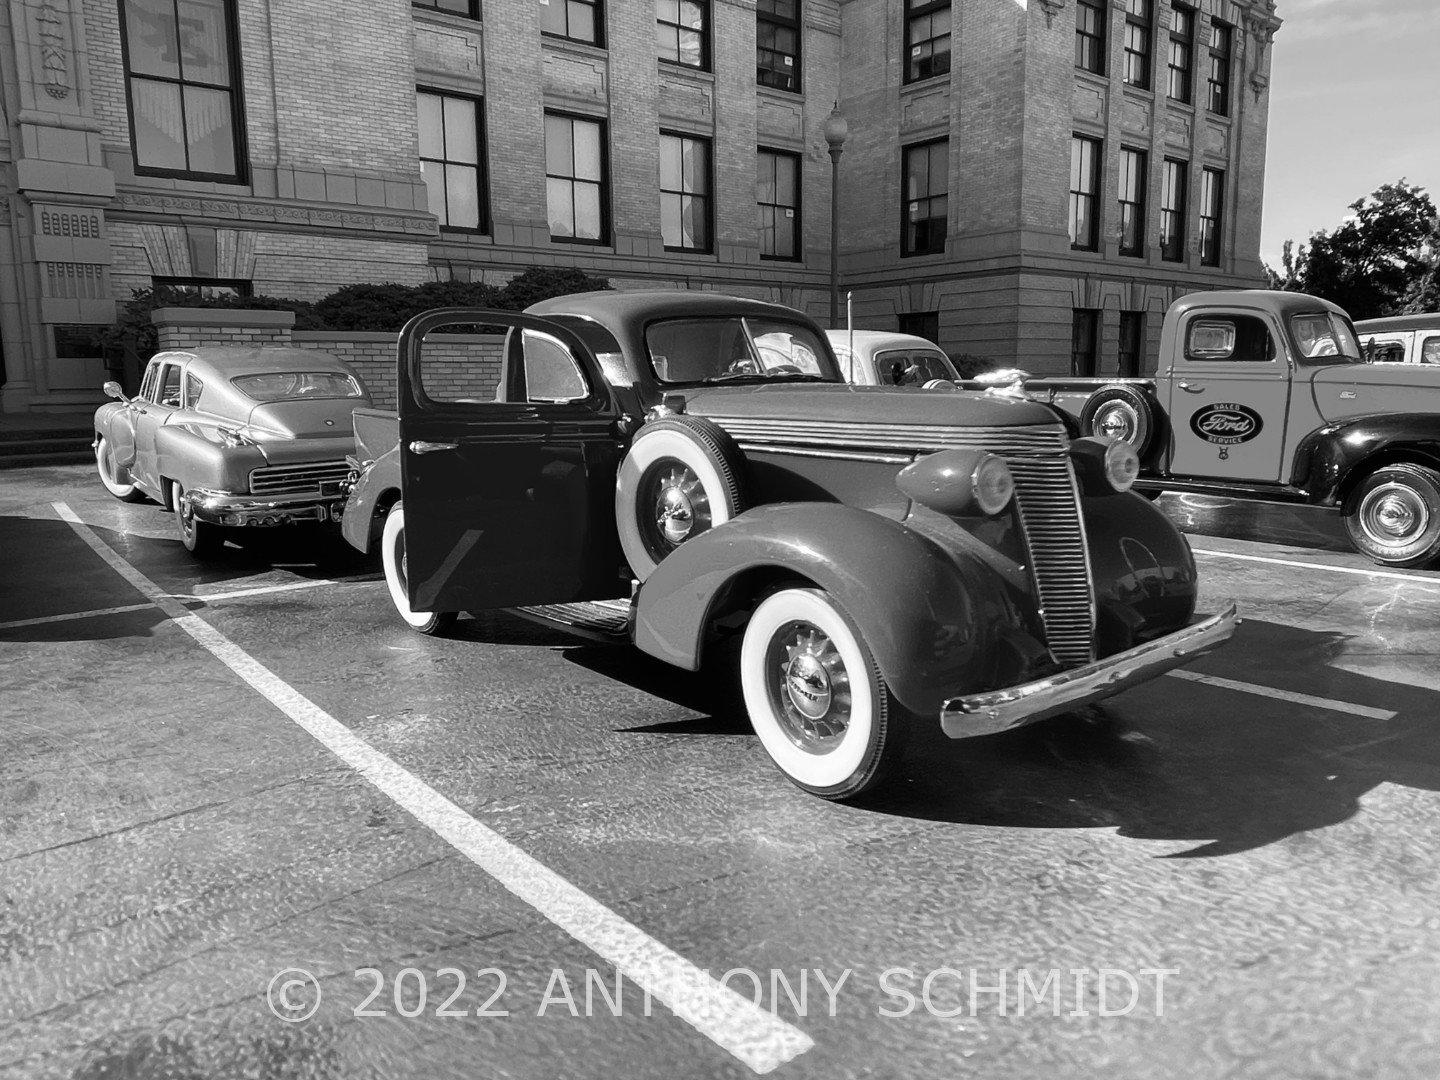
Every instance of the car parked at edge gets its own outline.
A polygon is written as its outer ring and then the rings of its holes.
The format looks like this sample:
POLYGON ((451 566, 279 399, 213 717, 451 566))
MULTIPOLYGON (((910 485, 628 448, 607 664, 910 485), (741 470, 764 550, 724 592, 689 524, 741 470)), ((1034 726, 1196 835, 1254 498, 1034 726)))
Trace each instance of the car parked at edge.
POLYGON ((1354 547, 1382 565, 1417 568, 1440 559, 1440 365, 1366 363, 1353 325, 1344 311, 1329 301, 1298 293, 1254 290, 1194 293, 1176 300, 1165 316, 1157 359, 1148 375, 1140 378, 1032 378, 1020 371, 987 374, 976 381, 1011 381, 1007 391, 1059 407, 1075 417, 1083 433, 1112 435, 1132 443, 1144 466, 1135 490, 1154 495, 1167 491, 1208 493, 1241 499, 1309 505, 1341 513, 1354 547))
POLYGON ((1402 363, 1440 365, 1440 313, 1425 313, 1357 321, 1355 327, 1366 360, 1373 363, 1402 363))
POLYGON ((879 385, 924 387, 937 381, 957 382, 959 376, 945 352, 923 337, 895 332, 861 330, 829 329, 826 334, 846 380, 857 385, 879 385))
POLYGON ((175 513, 182 543, 197 555, 211 554, 223 544, 228 529, 332 520, 342 507, 348 455, 354 450, 352 409, 372 403, 362 380, 346 363, 324 352, 280 347, 205 346, 156 354, 147 365, 139 392, 131 399, 115 381, 104 384, 106 395, 116 399, 96 410, 94 450, 100 479, 111 495, 128 502, 148 496, 175 513))
POLYGON ((703 292, 603 292, 546 300, 525 314, 445 309, 413 318, 399 338, 399 414, 356 410, 358 459, 341 531, 362 552, 379 545, 392 601, 412 629, 440 633, 463 611, 504 607, 603 641, 624 642, 689 671, 716 655, 735 655, 748 716, 767 753, 791 781, 822 798, 848 798, 868 789, 898 762, 902 737, 915 725, 934 724, 956 739, 1000 732, 1107 696, 1180 665, 1231 637, 1237 622, 1234 605, 1195 625, 1196 565, 1185 539, 1163 513, 1128 491, 1138 465, 1132 448, 1111 439, 1070 440, 1051 408, 1001 396, 848 385, 821 329, 798 310, 703 292), (436 332, 457 324, 505 329, 499 391, 477 374, 489 358, 464 358, 436 332))

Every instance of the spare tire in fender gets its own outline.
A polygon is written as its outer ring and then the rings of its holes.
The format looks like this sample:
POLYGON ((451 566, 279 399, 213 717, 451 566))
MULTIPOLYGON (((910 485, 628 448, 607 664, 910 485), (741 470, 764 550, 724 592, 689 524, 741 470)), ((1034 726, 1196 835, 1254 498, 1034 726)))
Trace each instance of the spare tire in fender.
POLYGON ((1090 396, 1083 407, 1080 416, 1081 433, 1086 436, 1107 436, 1128 442, 1143 460, 1150 449, 1156 428, 1155 410, 1146 394, 1140 389, 1125 385, 1111 385, 1103 387, 1090 396))
POLYGON ((617 529, 623 553, 636 579, 644 581, 670 552, 688 539, 733 518, 745 508, 740 482, 742 458, 739 449, 722 427, 702 418, 679 415, 649 421, 638 431, 618 472, 615 505, 617 529))

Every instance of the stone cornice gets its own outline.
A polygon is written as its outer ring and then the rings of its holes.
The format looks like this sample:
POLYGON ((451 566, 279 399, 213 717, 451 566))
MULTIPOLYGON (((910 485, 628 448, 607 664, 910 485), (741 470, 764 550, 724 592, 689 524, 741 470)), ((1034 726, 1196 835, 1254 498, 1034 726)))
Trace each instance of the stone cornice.
POLYGON ((419 238, 433 238, 439 234, 434 217, 423 211, 413 211, 323 207, 300 203, 254 198, 153 192, 121 189, 110 209, 112 218, 155 216, 217 219, 227 224, 245 223, 387 233, 419 238))

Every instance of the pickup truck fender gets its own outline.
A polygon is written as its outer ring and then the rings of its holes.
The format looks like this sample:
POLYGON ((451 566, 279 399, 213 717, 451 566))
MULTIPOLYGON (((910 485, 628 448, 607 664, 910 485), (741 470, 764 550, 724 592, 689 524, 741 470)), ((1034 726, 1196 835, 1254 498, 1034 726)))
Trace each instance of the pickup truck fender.
POLYGON ((400 458, 399 447, 395 446, 375 459, 369 468, 363 471, 348 497, 341 521, 341 532, 347 542, 362 553, 368 553, 379 538, 384 514, 401 496, 400 458))
POLYGON ((1320 428, 1305 437, 1297 448, 1294 461, 1295 484, 1307 493, 1310 502, 1321 505, 1344 507, 1351 493, 1366 475, 1385 465, 1408 461, 1440 469, 1440 413, 1404 413, 1360 416, 1320 428))
POLYGON ((662 561, 637 595, 635 643, 643 651, 682 668, 698 670, 709 631, 716 626, 738 630, 754 604, 779 583, 803 579, 828 592, 852 618, 901 705, 920 715, 936 716, 947 697, 1012 685, 1054 669, 1047 649, 1031 631, 1013 586, 978 554, 967 550, 963 536, 944 546, 922 532, 880 515, 838 503, 787 503, 758 507, 686 542, 662 561))
POLYGON ((179 481, 185 489, 203 488, 221 492, 242 493, 249 491, 249 472, 266 464, 266 460, 259 448, 252 446, 226 447, 203 433, 198 428, 183 424, 162 426, 155 432, 155 446, 159 476, 165 479, 179 481))

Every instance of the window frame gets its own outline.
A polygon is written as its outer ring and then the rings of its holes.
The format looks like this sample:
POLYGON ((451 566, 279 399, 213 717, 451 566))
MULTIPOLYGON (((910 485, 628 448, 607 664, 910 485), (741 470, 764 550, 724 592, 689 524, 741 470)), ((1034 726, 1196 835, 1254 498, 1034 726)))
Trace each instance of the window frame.
MULTIPOLYGON (((713 52, 712 43, 713 21, 713 10, 711 0, 676 0, 677 6, 687 2, 696 4, 703 12, 703 24, 700 32, 701 46, 701 57, 699 65, 691 64, 679 59, 672 59, 663 55, 658 56, 659 62, 672 65, 683 70, 709 72, 713 70, 713 52)), ((658 6, 662 0, 657 0, 656 22, 658 27, 670 27, 675 31, 677 55, 679 54, 679 39, 682 32, 693 32, 692 28, 679 23, 672 23, 660 17, 658 6)))
POLYGON ((682 144, 680 148, 682 168, 681 190, 666 189, 657 176, 657 189, 660 194, 662 242, 665 251, 680 254, 713 254, 715 250, 715 171, 714 138, 674 129, 661 129, 659 133, 662 141, 667 138, 678 139, 682 144), (696 247, 664 243, 663 231, 664 197, 668 194, 682 198, 699 199, 704 202, 705 245, 696 247), (700 196, 682 187, 685 182, 683 173, 684 145, 685 140, 705 147, 705 191, 700 196))
MULTIPOLYGON (((124 84, 132 169, 136 176, 164 178, 242 185, 250 183, 250 172, 244 100, 244 76, 239 43, 238 0, 223 0, 226 40, 226 58, 230 79, 229 86, 184 79, 183 59, 177 57, 178 77, 132 73, 126 0, 120 0, 118 14, 121 55, 121 72, 124 84), (211 90, 223 90, 229 95, 235 168, 234 173, 222 173, 150 167, 140 165, 135 118, 133 83, 136 78, 180 87, 182 114, 184 110, 184 87, 191 86, 211 90)), ((178 0, 171 0, 178 34, 179 21, 178 0)), ((184 126, 186 159, 189 160, 188 123, 184 126)))
POLYGON ((1126 0, 1125 23, 1125 36, 1123 42, 1123 81, 1125 85, 1144 90, 1152 90, 1153 82, 1154 24, 1155 0, 1126 0), (1132 49, 1132 30, 1138 30, 1143 40, 1143 51, 1132 49), (1133 61, 1142 67, 1140 78, 1132 79, 1132 58, 1139 58, 1133 61), (1143 14, 1134 10, 1136 5, 1143 6, 1143 14))
POLYGON ((760 202, 758 182, 757 187, 757 207, 763 209, 768 207, 776 210, 793 209, 793 236, 794 256, 787 256, 764 253, 763 226, 761 228, 761 260, 783 262, 803 262, 804 257, 803 240, 803 155, 794 151, 764 146, 758 146, 757 151, 757 160, 762 162, 765 156, 789 158, 793 163, 795 179, 794 205, 760 202))
POLYGON ((1209 313, 1197 312, 1188 319, 1184 325, 1182 338, 1184 359, 1189 363, 1212 364, 1271 364, 1276 363, 1280 356, 1275 326, 1262 315, 1240 312, 1209 313), (1197 328, 1205 324, 1214 325, 1223 323, 1229 327, 1234 336, 1230 353, 1224 356, 1204 355, 1196 351, 1194 345, 1194 333, 1197 328), (1263 330, 1266 336, 1264 359, 1259 359, 1243 353, 1237 360, 1236 349, 1241 341, 1242 321, 1250 331, 1263 330))
POLYGON ((1117 195, 1119 210, 1119 233, 1118 256, 1130 258, 1145 258, 1149 172, 1148 167, 1148 152, 1142 149, 1122 145, 1120 155, 1119 185, 1117 195), (1129 232, 1134 236, 1134 244, 1126 244, 1127 221, 1133 223, 1129 232), (1127 189, 1127 162, 1136 166, 1129 174, 1130 182, 1127 189), (1127 190, 1133 190, 1134 198, 1127 198, 1127 190))
POLYGON ((1076 27, 1075 68, 1100 77, 1107 76, 1107 63, 1109 0, 1076 0, 1076 27), (1097 29, 1094 33, 1081 27, 1081 19, 1086 10, 1095 16, 1097 29), (1094 66, 1084 62, 1082 48, 1093 49, 1095 55, 1094 66))
MULTIPOLYGON (((761 10, 757 5, 756 15, 757 21, 757 85, 783 93, 802 93, 804 89, 802 75, 804 42, 803 33, 804 0, 795 0, 795 8, 796 14, 794 19, 761 10), (778 86, 761 78, 761 71, 774 69, 761 69, 758 62, 760 50, 764 49, 759 40, 759 26, 761 22, 777 27, 793 30, 795 35, 796 50, 793 56, 793 86, 778 86)), ((790 55, 776 50, 767 50, 779 56, 790 55)))
POLYGON ((905 56, 902 83, 907 85, 935 78, 948 77, 953 65, 953 0, 905 0, 903 15, 905 24, 904 41, 905 56), (917 74, 912 70, 913 49, 928 44, 932 46, 929 60, 933 63, 935 56, 933 43, 943 38, 947 41, 945 67, 943 71, 932 70, 926 75, 917 74), (913 35, 917 22, 943 10, 950 11, 952 20, 951 27, 942 35, 936 35, 917 41, 913 35))
POLYGON ((1072 309, 1071 371, 1072 377, 1094 377, 1098 374, 1101 309, 1076 307, 1072 309), (1085 336, 1086 340, 1082 342, 1081 337, 1082 326, 1088 326, 1085 336), (1088 359, 1088 363, 1082 363, 1082 359, 1088 359))
MULTIPOLYGON (((901 258, 939 255, 944 254, 948 241, 949 163, 949 139, 945 136, 904 145, 901 149, 901 193, 900 208, 901 230, 901 258), (927 152, 927 181, 930 174, 928 155, 936 146, 945 146, 946 173, 946 187, 942 194, 936 195, 927 188, 925 195, 917 199, 907 198, 907 182, 911 155, 922 150, 927 152), (920 249, 912 248, 910 241, 910 222, 909 207, 912 202, 931 204, 937 199, 944 199, 945 205, 944 228, 941 233, 939 245, 920 249)), ((925 220, 935 220, 933 215, 925 220)))
POLYGON ((163 361, 152 390, 155 397, 149 403, 165 408, 178 409, 183 408, 184 398, 184 368, 179 361, 163 361), (166 390, 172 371, 175 375, 176 401, 172 404, 166 400, 166 390))
POLYGON ((1194 105, 1194 75, 1195 33, 1198 14, 1195 8, 1186 4, 1173 3, 1169 33, 1169 50, 1167 56, 1167 99, 1186 105, 1194 105), (1183 95, 1176 95, 1177 79, 1183 79, 1183 95), (1189 21, 1183 33, 1177 27, 1182 17, 1189 21), (1177 49, 1182 50, 1184 57, 1183 65, 1176 63, 1177 49))
MULTIPOLYGON (((485 112, 485 99, 481 96, 440 89, 429 86, 416 85, 418 117, 418 95, 427 94, 441 99, 441 123, 442 151, 446 140, 443 99, 451 98, 473 104, 475 109, 477 160, 473 165, 476 170, 478 219, 476 227, 458 226, 441 223, 438 227, 444 232, 477 235, 489 235, 492 227, 489 202, 487 135, 485 112)), ((417 162, 435 161, 443 165, 454 164, 468 166, 473 163, 429 158, 417 154, 417 162)), ((449 185, 446 178, 446 216, 449 216, 448 199, 449 185)))
MULTIPOLYGON (((592 246, 608 246, 611 241, 611 179, 608 128, 608 121, 602 117, 551 109, 542 109, 542 149, 547 159, 545 175, 547 194, 547 232, 551 242, 592 246), (544 120, 551 116, 574 122, 583 122, 596 125, 599 130, 600 168, 601 177, 598 183, 600 211, 600 236, 596 238, 557 235, 549 231, 548 206, 548 182, 552 179, 565 179, 571 184, 571 207, 574 214, 574 184, 596 184, 572 175, 551 174, 548 169, 548 146, 544 144, 544 120)), ((571 154, 573 162, 574 150, 574 130, 571 126, 571 154)))
POLYGON ((1202 181, 1200 197, 1200 257, 1201 265, 1218 268, 1221 264, 1222 246, 1221 231, 1224 225, 1224 212, 1226 172, 1222 169, 1206 166, 1202 170, 1202 181))
POLYGON ((1211 36, 1207 46, 1210 64, 1207 73, 1207 111, 1214 115, 1229 117, 1234 45, 1234 26, 1214 18, 1210 26, 1211 36), (1223 47, 1217 46, 1217 40, 1223 41, 1223 47), (1217 94, 1219 99, 1217 108, 1217 94))
POLYGON ((479 4, 481 0, 467 0, 468 6, 468 13, 463 13, 438 6, 440 0, 411 0, 411 7, 455 17, 476 20, 480 18, 479 4))
MULTIPOLYGON (((1079 132, 1072 134, 1069 200, 1069 229, 1072 251, 1097 252, 1100 248, 1100 202, 1103 192, 1103 179, 1104 141, 1099 138, 1079 132), (1076 189, 1077 166, 1076 155, 1077 149, 1087 146, 1090 151, 1090 180, 1093 190, 1076 189), (1078 211, 1083 200, 1089 200, 1089 228, 1087 237, 1083 239, 1078 235, 1078 211)), ((1079 169, 1084 169, 1084 152, 1082 148, 1079 169)), ((1086 179, 1081 175, 1080 182, 1086 179)))
POLYGON ((1168 156, 1163 159, 1162 170, 1159 243, 1162 261, 1183 264, 1186 260, 1186 246, 1188 238, 1189 182, 1190 162, 1168 156), (1175 232, 1174 255, 1166 242, 1167 225, 1171 220, 1179 224, 1175 232), (1172 166, 1178 181, 1172 189, 1169 183, 1172 166), (1168 196, 1173 191, 1178 197, 1175 205, 1169 205, 1168 196))
POLYGON ((564 5, 567 31, 569 27, 570 5, 577 4, 591 8, 594 28, 594 40, 574 36, 569 33, 560 33, 546 29, 542 26, 540 31, 542 36, 557 40, 573 42, 602 49, 606 49, 605 17, 606 13, 604 0, 550 0, 564 5))

